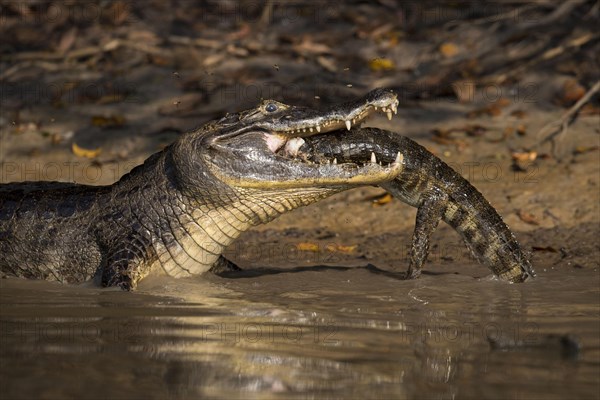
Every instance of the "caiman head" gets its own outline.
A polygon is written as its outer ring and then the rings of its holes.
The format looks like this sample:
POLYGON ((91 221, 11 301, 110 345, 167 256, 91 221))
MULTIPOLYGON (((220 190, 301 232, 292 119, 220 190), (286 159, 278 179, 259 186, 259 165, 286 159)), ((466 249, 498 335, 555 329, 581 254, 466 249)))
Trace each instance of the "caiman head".
POLYGON ((264 100, 255 108, 226 116, 220 120, 209 123, 199 130, 186 135, 174 144, 179 164, 184 164, 186 170, 201 172, 206 182, 209 174, 230 188, 267 190, 326 187, 348 187, 362 185, 373 185, 394 179, 402 170, 402 154, 398 153, 394 161, 385 165, 375 162, 369 162, 364 165, 339 162, 335 159, 328 160, 301 152, 302 145, 314 135, 322 135, 332 132, 344 131, 358 125, 375 112, 382 112, 390 118, 396 113, 398 104, 397 95, 390 91, 377 89, 359 99, 320 110, 288 105, 272 100, 264 100))

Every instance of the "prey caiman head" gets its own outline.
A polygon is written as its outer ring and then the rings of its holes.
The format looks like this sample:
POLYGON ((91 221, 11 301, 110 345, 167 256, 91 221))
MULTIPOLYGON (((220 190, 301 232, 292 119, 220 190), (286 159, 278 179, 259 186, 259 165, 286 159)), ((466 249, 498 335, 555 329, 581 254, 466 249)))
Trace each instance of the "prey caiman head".
POLYGON ((361 165, 339 162, 335 159, 328 160, 303 153, 299 148, 314 135, 324 135, 331 132, 344 131, 360 124, 373 113, 382 112, 390 119, 397 111, 398 104, 397 95, 387 90, 377 89, 354 101, 335 105, 323 110, 316 110, 304 107, 288 105, 272 100, 262 101, 256 108, 229 115, 181 138, 178 145, 185 145, 195 158, 215 177, 228 186, 246 189, 261 189, 265 190, 313 187, 365 185, 376 184, 394 179, 402 170, 402 156, 399 152, 394 162, 384 165, 375 161, 361 165))

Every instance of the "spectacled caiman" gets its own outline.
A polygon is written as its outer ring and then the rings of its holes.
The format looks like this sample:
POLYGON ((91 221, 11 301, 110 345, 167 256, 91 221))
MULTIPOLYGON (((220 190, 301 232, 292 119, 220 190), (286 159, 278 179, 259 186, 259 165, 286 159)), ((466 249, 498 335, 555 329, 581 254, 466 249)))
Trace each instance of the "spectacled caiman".
POLYGON ((476 189, 439 159, 411 140, 391 132, 357 128, 374 111, 384 112, 391 119, 398 106, 397 96, 391 91, 376 89, 360 99, 321 111, 265 100, 255 108, 226 116, 184 135, 160 152, 156 153, 111 186, 93 186, 55 182, 20 182, 0 185, 0 270, 5 275, 74 283, 95 279, 103 285, 133 290, 141 279, 154 272, 180 277, 239 269, 221 255, 225 248, 250 227, 270 221, 283 213, 357 186, 378 184, 403 201, 418 208, 409 268, 406 278, 417 278, 428 253, 429 236, 442 218, 460 233, 475 256, 501 278, 513 282, 521 282, 535 274, 511 232, 496 212, 476 189))

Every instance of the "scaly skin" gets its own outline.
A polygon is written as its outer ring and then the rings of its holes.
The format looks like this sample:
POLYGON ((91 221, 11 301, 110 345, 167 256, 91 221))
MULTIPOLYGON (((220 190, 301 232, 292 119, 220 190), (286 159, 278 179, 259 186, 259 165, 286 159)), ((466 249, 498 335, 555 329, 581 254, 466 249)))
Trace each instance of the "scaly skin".
POLYGON ((318 162, 320 158, 331 159, 336 158, 338 162, 356 162, 360 164, 370 161, 373 155, 377 161, 388 162, 400 151, 403 155, 403 170, 394 180, 378 184, 403 202, 418 208, 407 277, 413 279, 420 275, 422 266, 428 256, 430 236, 442 219, 459 233, 474 256, 482 263, 486 265, 499 277, 510 282, 521 282, 535 276, 530 263, 512 233, 495 210, 478 190, 446 164, 417 143, 396 133, 373 128, 364 128, 346 132, 309 138, 300 150, 300 156, 305 152, 308 158, 318 162))

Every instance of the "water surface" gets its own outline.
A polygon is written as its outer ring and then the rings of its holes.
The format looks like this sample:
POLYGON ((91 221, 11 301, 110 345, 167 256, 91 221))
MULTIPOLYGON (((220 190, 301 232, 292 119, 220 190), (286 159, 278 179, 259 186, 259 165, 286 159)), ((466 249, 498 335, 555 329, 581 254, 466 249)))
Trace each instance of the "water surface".
POLYGON ((530 284, 512 285, 488 279, 472 279, 478 274, 429 274, 416 281, 400 281, 367 268, 311 267, 286 270, 256 270, 237 279, 213 277, 182 280, 155 277, 143 283, 138 293, 10 279, 1 281, 1 378, 3 398, 187 398, 202 396, 217 398, 303 398, 307 397, 356 398, 598 398, 600 365, 598 270, 579 270, 569 276, 549 269, 530 284))

